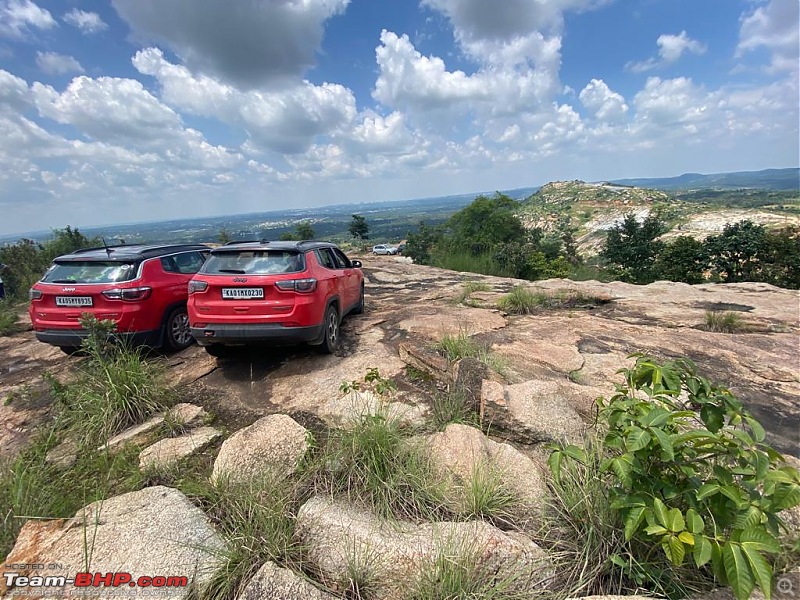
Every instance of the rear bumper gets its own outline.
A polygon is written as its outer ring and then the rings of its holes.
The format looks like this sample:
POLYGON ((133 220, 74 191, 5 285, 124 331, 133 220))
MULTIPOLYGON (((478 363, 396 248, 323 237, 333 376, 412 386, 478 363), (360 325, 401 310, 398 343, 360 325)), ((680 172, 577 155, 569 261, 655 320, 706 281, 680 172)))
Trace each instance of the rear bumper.
POLYGON ((191 333, 200 346, 207 346, 213 344, 243 344, 265 342, 282 345, 287 344, 311 343, 320 341, 324 332, 323 324, 307 327, 288 327, 278 324, 216 324, 210 323, 206 327, 200 328, 191 327, 191 333))
MULTIPOLYGON (((42 342, 61 347, 80 347, 82 342, 89 334, 84 330, 52 330, 36 331, 35 334, 37 339, 42 342)), ((145 331, 118 333, 114 334, 114 337, 121 339, 133 345, 147 345, 155 347, 160 343, 160 330, 149 330, 145 331)))

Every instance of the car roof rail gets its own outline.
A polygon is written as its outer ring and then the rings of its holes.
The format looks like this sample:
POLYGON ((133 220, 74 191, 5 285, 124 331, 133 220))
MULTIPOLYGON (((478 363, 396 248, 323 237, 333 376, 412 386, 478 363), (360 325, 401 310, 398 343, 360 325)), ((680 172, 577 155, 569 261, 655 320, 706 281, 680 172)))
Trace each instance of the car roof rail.
POLYGON ((252 243, 268 243, 268 240, 260 239, 262 240, 256 239, 249 240, 238 240, 226 242, 223 246, 228 246, 232 245, 252 243))

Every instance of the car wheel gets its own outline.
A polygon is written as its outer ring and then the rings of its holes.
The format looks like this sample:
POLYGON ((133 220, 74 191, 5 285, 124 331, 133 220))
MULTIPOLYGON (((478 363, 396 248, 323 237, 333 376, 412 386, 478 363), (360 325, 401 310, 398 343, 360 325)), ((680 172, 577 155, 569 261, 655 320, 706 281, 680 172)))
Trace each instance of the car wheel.
POLYGON ((363 314, 364 310, 365 302, 365 291, 363 283, 360 288, 360 295, 359 302, 353 310, 353 314, 363 314))
POLYGON ((185 307, 180 307, 173 310, 169 315, 166 321, 164 334, 165 346, 173 350, 181 350, 186 348, 194 342, 194 338, 192 337, 188 315, 185 307))
POLYGON ((327 354, 332 354, 338 349, 340 342, 340 323, 338 311, 334 305, 330 305, 326 311, 324 322, 324 335, 323 342, 320 347, 323 352, 327 354))

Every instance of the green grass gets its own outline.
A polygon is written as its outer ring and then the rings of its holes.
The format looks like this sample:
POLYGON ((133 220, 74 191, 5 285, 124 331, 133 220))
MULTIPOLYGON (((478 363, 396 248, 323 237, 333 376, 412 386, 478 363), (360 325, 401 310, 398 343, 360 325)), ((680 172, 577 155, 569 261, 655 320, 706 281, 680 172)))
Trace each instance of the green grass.
POLYGON ((513 288, 510 293, 500 298, 498 302, 498 308, 510 314, 532 314, 538 309, 547 309, 570 308, 601 305, 611 301, 609 297, 589 295, 577 290, 533 291, 521 285, 513 288))
POLYGON ((462 542, 446 541, 438 551, 433 561, 424 568, 419 581, 409 595, 412 600, 521 600, 530 599, 530 593, 518 591, 521 576, 498 576, 484 568, 481 562, 481 549, 472 542, 462 542))
POLYGON ((462 390, 450 385, 450 389, 443 392, 437 393, 433 396, 432 404, 431 417, 433 424, 437 430, 443 430, 448 424, 455 423, 459 423, 473 425, 477 425, 479 419, 477 414, 468 404, 466 393, 462 390))
POLYGON ((462 304, 467 303, 472 304, 470 297, 474 292, 485 291, 490 291, 491 287, 485 282, 473 280, 463 282, 461 291, 460 291, 454 300, 454 304, 462 304))
POLYGON ((467 334, 467 332, 462 330, 457 334, 446 333, 440 341, 435 344, 435 349, 451 363, 467 357, 476 358, 501 375, 505 376, 507 372, 506 361, 492 352, 488 345, 467 334))
POLYGON ((17 332, 19 329, 18 323, 19 303, 14 302, 12 299, 7 298, 0 301, 0 336, 5 336, 17 332))
POLYGON ((513 274, 499 264, 491 254, 484 254, 475 256, 468 252, 456 252, 451 254, 436 254, 432 259, 432 265, 438 267, 459 272, 466 272, 505 277, 513 276, 513 274))
POLYGON ((186 481, 181 487, 181 491, 198 503, 216 526, 226 543, 225 548, 221 553, 222 564, 201 593, 203 600, 232 600, 240 595, 244 587, 266 561, 271 561, 297 569, 301 562, 301 547, 294 535, 296 509, 303 498, 303 488, 293 479, 277 478, 267 473, 262 477, 243 482, 220 480, 215 485, 205 480, 186 481))
POLYGON ((21 527, 28 518, 66 518, 74 516, 79 509, 90 503, 141 488, 142 478, 138 470, 138 448, 126 447, 114 454, 103 451, 84 450, 78 453, 76 463, 65 470, 45 461, 46 453, 57 444, 58 439, 54 430, 49 430, 40 436, 10 463, 0 466, 0 555, 7 556, 21 527))
POLYGON ((740 333, 746 331, 746 325, 741 317, 738 313, 730 311, 721 312, 717 311, 707 311, 705 315, 705 327, 707 331, 719 333, 740 333))
POLYGON ((510 491, 503 481, 502 473, 487 464, 479 463, 474 468, 470 478, 464 488, 464 504, 461 511, 461 517, 467 519, 481 519, 496 525, 506 527, 512 526, 514 521, 514 508, 520 505, 516 495, 510 491))
POLYGON ((343 496, 355 502, 369 507, 383 517, 409 518, 415 520, 428 518, 441 513, 444 507, 442 486, 433 477, 425 455, 407 442, 407 433, 394 421, 379 414, 363 416, 351 429, 332 431, 315 467, 315 486, 319 492, 343 496))

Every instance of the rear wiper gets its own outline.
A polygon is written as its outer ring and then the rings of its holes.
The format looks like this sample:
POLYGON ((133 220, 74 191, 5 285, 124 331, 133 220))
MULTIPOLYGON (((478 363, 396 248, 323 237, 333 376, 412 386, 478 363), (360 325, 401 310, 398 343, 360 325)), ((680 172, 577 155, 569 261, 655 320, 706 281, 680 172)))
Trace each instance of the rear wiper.
POLYGON ((239 274, 243 274, 247 273, 243 270, 237 269, 219 269, 218 272, 223 273, 239 274))

